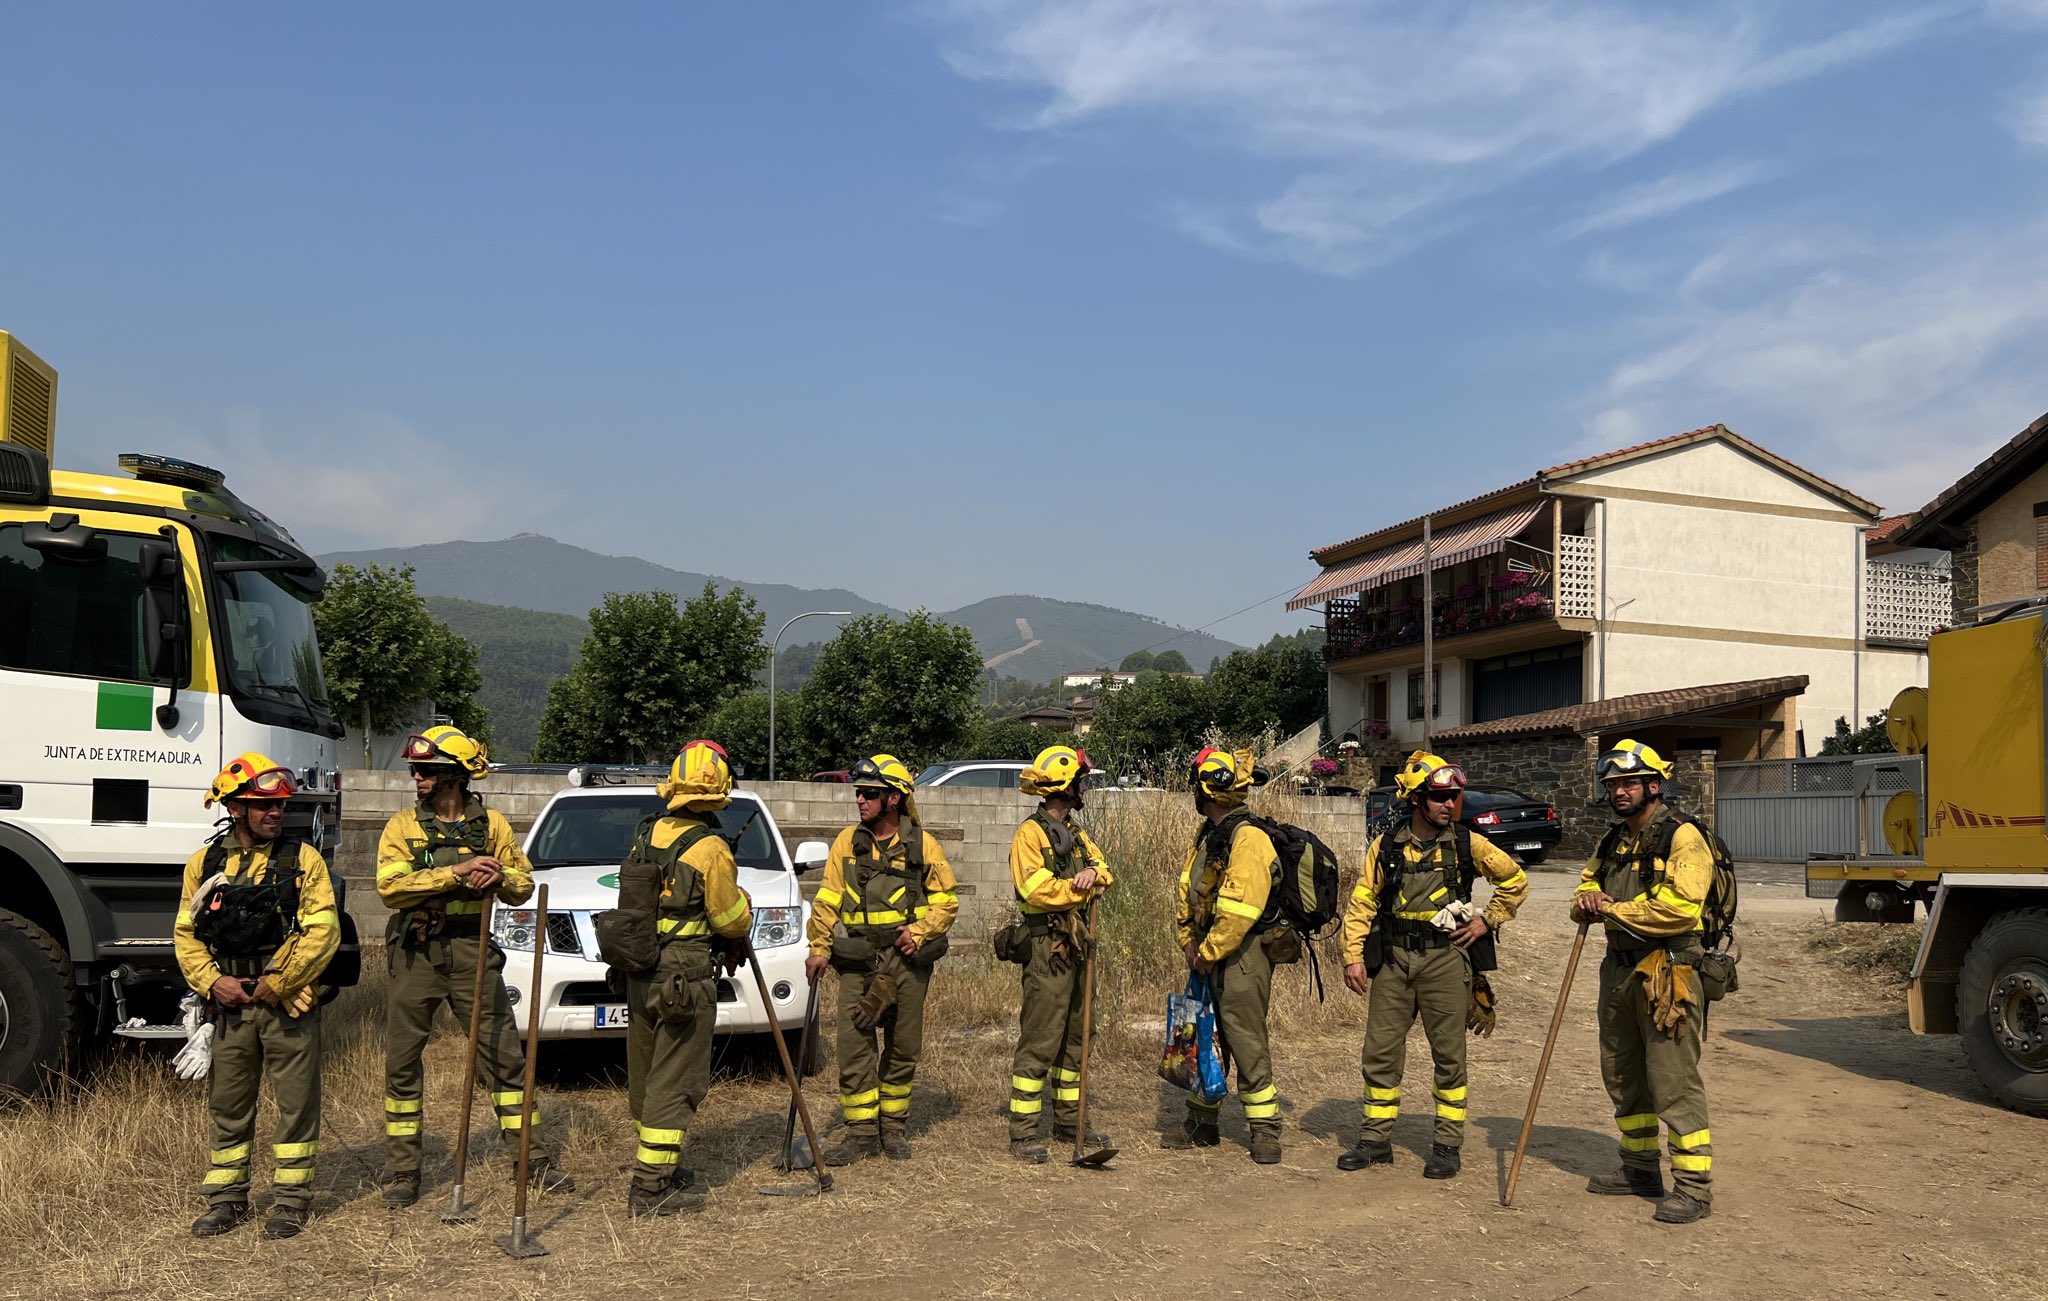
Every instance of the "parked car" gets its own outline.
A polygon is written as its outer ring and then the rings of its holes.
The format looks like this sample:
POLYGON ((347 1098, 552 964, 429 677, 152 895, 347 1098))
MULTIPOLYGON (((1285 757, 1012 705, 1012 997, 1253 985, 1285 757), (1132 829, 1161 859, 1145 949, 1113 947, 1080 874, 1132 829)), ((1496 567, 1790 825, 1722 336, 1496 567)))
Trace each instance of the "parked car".
POLYGON ((850 780, 850 774, 848 770, 828 770, 811 773, 807 780, 813 783, 835 783, 844 784, 850 780))
POLYGON ((940 786, 1002 788, 1015 789, 1019 783, 1019 775, 1030 766, 1027 761, 1005 760, 964 760, 935 763, 920 771, 915 779, 916 786, 940 786))
MULTIPOLYGON (((618 872, 643 818, 666 807, 652 784, 618 784, 615 774, 588 768, 572 774, 578 783, 553 795, 530 829, 523 846, 539 881, 551 887, 539 1024, 541 1039, 623 1038, 629 1015, 624 997, 607 983, 608 968, 599 956, 592 917, 617 905, 618 872)), ((822 840, 801 843, 792 861, 771 812, 753 792, 734 790, 731 805, 714 815, 721 834, 733 841, 739 881, 753 904, 752 942, 770 990, 775 1015, 796 1053, 808 998, 803 971, 809 904, 802 898, 798 875, 822 865, 830 850, 822 840)), ((523 1035, 528 1021, 536 913, 530 906, 494 910, 492 935, 506 954, 505 979, 514 998, 513 1013, 523 1035)), ((750 973, 745 967, 730 977, 718 977, 715 1034, 764 1034, 770 1026, 750 973)), ((812 1070, 822 1058, 823 1037, 813 1034, 812 1070)))
MULTIPOLYGON (((1475 784, 1467 789, 1460 819, 1467 827, 1485 835, 1501 849, 1530 866, 1542 863, 1563 835, 1554 805, 1510 788, 1475 784)), ((1374 788, 1366 794, 1366 813, 1369 825, 1377 826, 1393 817, 1401 797, 1396 787, 1389 785, 1374 788)))

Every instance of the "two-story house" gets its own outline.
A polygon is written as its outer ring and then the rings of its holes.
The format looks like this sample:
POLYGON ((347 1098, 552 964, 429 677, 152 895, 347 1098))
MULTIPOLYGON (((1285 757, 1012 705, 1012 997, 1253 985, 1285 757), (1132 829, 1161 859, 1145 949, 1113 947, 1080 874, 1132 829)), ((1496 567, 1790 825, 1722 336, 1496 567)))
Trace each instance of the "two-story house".
POLYGON ((1322 572, 1292 599, 1290 609, 1323 608, 1332 733, 1403 749, 1445 732, 1566 707, 1694 688, 1806 678, 1803 702, 1786 699, 1759 721, 1716 731, 1700 744, 1728 759, 1790 756, 1820 745, 1838 717, 1859 720, 1885 707, 1900 688, 1925 682, 1925 637, 1950 616, 1946 554, 1901 549, 1874 504, 1718 425, 1546 469, 1477 497, 1311 552, 1322 572), (1431 632, 1433 664, 1424 684, 1424 627, 1431 632))
POLYGON ((2048 596, 2048 415, 2043 415, 1907 520, 1893 534, 1900 545, 1945 549, 1953 555, 1953 614, 1943 622, 1962 622, 1967 611, 1984 606, 2048 596))

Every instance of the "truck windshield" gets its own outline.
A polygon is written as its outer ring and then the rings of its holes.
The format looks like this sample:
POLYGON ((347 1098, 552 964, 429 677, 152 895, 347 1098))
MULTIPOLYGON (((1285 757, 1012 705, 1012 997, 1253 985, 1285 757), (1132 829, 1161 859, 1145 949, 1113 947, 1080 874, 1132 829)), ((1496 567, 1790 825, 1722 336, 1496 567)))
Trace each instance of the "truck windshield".
MULTIPOLYGON (((222 613, 222 661, 233 686, 244 695, 294 706, 324 721, 332 717, 309 599, 276 574, 259 570, 214 575, 222 613)), ((239 539, 216 539, 215 551, 222 560, 252 560, 273 558, 272 553, 239 539)))

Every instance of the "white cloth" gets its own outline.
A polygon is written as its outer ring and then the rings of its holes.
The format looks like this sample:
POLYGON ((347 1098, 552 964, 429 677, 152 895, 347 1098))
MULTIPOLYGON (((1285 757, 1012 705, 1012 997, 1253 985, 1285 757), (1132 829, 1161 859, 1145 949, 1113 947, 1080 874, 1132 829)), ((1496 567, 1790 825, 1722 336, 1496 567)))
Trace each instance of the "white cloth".
POLYGON ((1431 924, 1447 932, 1452 932, 1479 915, 1478 909, 1469 901, 1455 901, 1438 910, 1431 918, 1431 924))

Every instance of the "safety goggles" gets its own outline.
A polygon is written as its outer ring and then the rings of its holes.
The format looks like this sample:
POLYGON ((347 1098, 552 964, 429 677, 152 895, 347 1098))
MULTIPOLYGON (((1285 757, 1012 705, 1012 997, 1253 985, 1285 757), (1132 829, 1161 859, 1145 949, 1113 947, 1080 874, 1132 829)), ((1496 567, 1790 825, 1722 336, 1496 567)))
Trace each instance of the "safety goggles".
POLYGON ((443 759, 430 763, 414 762, 409 765, 410 774, 416 778, 435 778, 452 774, 460 767, 443 759))
POLYGON ((255 775, 238 794, 240 798, 287 799, 296 792, 296 784, 287 770, 279 768, 266 770, 255 775))
POLYGON ((870 802, 879 802, 884 800, 888 792, 886 789, 861 787, 855 790, 854 794, 857 801, 870 802))
POLYGON ((433 742, 421 735, 415 735, 408 738, 404 751, 404 758, 411 762, 435 762, 446 763, 451 761, 437 749, 433 742))

